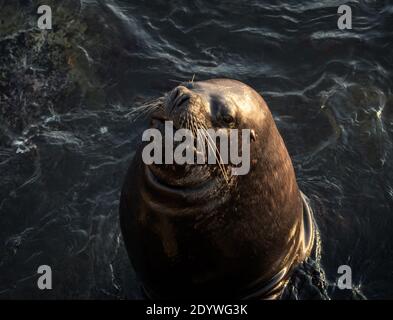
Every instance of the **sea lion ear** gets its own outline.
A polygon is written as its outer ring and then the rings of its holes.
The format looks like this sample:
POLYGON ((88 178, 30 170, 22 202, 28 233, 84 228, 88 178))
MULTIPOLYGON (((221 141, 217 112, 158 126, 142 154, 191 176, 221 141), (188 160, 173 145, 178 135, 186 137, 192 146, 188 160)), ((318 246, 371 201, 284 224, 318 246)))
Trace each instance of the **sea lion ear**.
POLYGON ((254 130, 252 129, 251 128, 250 135, 251 141, 256 141, 256 134, 254 130))

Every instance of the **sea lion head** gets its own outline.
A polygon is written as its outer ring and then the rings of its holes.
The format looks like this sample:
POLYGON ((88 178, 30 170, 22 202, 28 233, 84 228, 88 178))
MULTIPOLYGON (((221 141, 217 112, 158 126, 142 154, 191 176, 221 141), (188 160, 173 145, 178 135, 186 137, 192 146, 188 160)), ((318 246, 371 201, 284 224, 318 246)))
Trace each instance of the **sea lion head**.
MULTIPOLYGON (((250 163, 245 164, 248 168, 242 173, 233 169, 240 164, 231 163, 230 151, 242 156, 242 151, 251 152, 242 145, 247 139, 242 139, 242 134, 249 134, 249 144, 255 144, 258 135, 263 135, 273 123, 271 115, 261 96, 250 87, 238 81, 226 79, 215 79, 205 81, 183 83, 175 88, 167 95, 161 108, 152 115, 151 126, 162 130, 164 121, 171 121, 175 130, 188 129, 191 133, 195 143, 195 152, 197 148, 196 144, 198 139, 204 140, 205 161, 204 166, 175 165, 171 166, 164 165, 152 166, 151 169, 164 180, 171 185, 192 184, 210 179, 216 179, 217 184, 226 184, 226 188, 234 186, 237 174, 247 174, 250 163), (210 152, 216 156, 216 161, 206 166, 210 152), (230 144, 230 139, 236 137, 236 145, 230 144), (236 131, 232 137, 229 131, 236 131)), ((163 150, 167 147, 163 141, 163 150)), ((250 158, 245 160, 250 162, 250 158)))
MULTIPOLYGON (((265 101, 257 92, 247 85, 235 80, 222 79, 185 83, 174 88, 151 116, 151 127, 164 133, 165 121, 172 121, 175 130, 190 129, 193 136, 198 136, 197 129, 222 131, 227 134, 232 129, 248 130, 250 166, 246 174, 234 174, 237 164, 229 163, 224 165, 204 163, 198 164, 146 164, 141 159, 142 149, 137 151, 124 183, 120 204, 121 228, 129 256, 148 296, 163 298, 201 297, 262 298, 275 297, 281 292, 294 266, 308 256, 312 243, 312 225, 308 215, 304 214, 304 202, 298 188, 291 160, 265 101)), ((237 152, 242 151, 244 140, 238 139, 237 152)), ((215 145, 220 149, 221 140, 215 145)))
POLYGON ((171 91, 165 102, 165 109, 166 113, 172 116, 175 123, 181 126, 185 125, 184 120, 188 116, 195 117, 197 124, 202 123, 207 127, 215 129, 234 128, 249 128, 251 124, 255 128, 261 124, 266 115, 267 108, 263 103, 260 95, 247 85, 238 81, 226 79, 214 79, 211 80, 195 82, 188 82, 178 86, 171 91))

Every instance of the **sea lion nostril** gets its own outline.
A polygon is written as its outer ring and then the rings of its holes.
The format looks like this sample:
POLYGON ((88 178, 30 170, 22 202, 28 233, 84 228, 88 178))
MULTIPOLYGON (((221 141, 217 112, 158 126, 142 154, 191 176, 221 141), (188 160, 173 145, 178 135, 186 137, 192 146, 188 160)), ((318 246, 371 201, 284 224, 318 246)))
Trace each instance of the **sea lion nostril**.
POLYGON ((191 90, 190 90, 186 87, 182 85, 180 85, 175 89, 176 91, 176 96, 173 98, 175 99, 182 95, 189 95, 191 94, 191 90))
POLYGON ((191 91, 186 88, 182 86, 178 86, 175 90, 175 91, 172 98, 170 102, 170 112, 172 112, 178 107, 182 105, 191 98, 191 91))
POLYGON ((190 99, 190 96, 188 95, 184 95, 180 96, 177 100, 175 104, 176 107, 183 105, 184 103, 190 99))
POLYGON ((173 102, 175 100, 181 95, 183 90, 182 91, 182 86, 180 86, 176 87, 173 91, 172 98, 173 102))

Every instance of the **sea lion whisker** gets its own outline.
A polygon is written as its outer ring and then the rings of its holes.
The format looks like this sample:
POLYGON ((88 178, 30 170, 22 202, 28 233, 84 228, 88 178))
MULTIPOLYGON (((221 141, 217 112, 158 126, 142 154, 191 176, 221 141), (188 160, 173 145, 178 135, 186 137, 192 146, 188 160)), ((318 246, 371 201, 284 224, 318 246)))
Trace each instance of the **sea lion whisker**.
POLYGON ((190 119, 191 125, 191 129, 194 137, 197 137, 197 130, 196 123, 194 119, 194 116, 189 117, 192 119, 190 119))
POLYGON ((149 105, 143 105, 139 106, 135 108, 126 114, 126 116, 131 116, 135 114, 139 115, 140 113, 146 111, 144 110, 149 109, 152 107, 149 105))
POLYGON ((229 182, 229 178, 227 174, 225 169, 225 165, 223 162, 220 151, 217 146, 215 141, 214 141, 208 132, 206 126, 202 123, 200 124, 202 129, 205 133, 208 139, 209 141, 210 139, 212 146, 215 148, 213 149, 215 158, 218 163, 220 167, 220 169, 227 183, 229 182), (217 154, 219 158, 218 160, 217 158, 217 154))
POLYGON ((224 166, 222 158, 220 152, 215 143, 206 129, 202 129, 201 127, 201 132, 204 136, 205 137, 208 144, 213 152, 215 159, 216 160, 222 174, 227 184, 229 184, 229 179, 225 170, 225 166, 224 166))
POLYGON ((206 141, 210 141, 209 145, 211 146, 214 153, 214 156, 216 160, 222 174, 227 184, 229 183, 229 179, 225 170, 225 166, 224 166, 222 158, 219 150, 216 145, 216 144, 213 140, 210 135, 206 130, 205 132, 206 136, 208 140, 206 141))
POLYGON ((152 110, 152 107, 148 106, 148 107, 141 108, 141 109, 137 111, 139 112, 135 114, 137 115, 131 120, 134 122, 143 117, 144 116, 148 115, 152 110))
POLYGON ((161 97, 154 100, 148 102, 137 107, 128 113, 127 112, 126 117, 133 117, 132 121, 134 122, 142 117, 152 113, 159 109, 163 107, 163 103, 164 97, 161 97))

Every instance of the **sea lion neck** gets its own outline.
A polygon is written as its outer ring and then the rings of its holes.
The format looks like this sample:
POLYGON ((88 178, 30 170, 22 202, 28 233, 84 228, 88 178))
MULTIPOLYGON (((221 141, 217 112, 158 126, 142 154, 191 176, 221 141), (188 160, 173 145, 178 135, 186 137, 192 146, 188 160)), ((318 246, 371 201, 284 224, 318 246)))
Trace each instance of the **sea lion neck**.
POLYGON ((158 215, 165 216, 169 219, 175 218, 177 219, 195 217, 211 212, 224 202, 229 199, 229 190, 224 188, 225 186, 216 179, 209 179, 202 181, 198 184, 190 186, 180 186, 168 185, 166 182, 158 180, 146 166, 145 173, 141 187, 140 193, 144 203, 147 208, 158 215))

